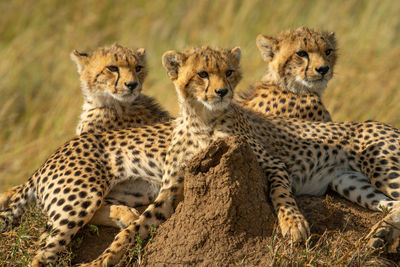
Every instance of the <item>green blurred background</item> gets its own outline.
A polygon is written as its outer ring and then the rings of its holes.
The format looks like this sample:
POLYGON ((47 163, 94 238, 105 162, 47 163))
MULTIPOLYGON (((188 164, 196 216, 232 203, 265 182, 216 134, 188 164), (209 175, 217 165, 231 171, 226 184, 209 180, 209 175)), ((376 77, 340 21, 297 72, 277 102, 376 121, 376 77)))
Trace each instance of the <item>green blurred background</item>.
POLYGON ((174 115, 177 111, 175 92, 160 63, 161 54, 167 50, 207 44, 223 47, 241 46, 243 55, 242 68, 244 77, 238 88, 243 89, 261 77, 266 68, 255 45, 255 38, 259 33, 274 35, 285 29, 306 26, 335 32, 339 42, 339 58, 334 79, 329 83, 323 100, 336 121, 376 119, 400 127, 400 91, 400 1, 373 0, 367 1, 355 0, 301 1, 297 0, 275 1, 248 0, 244 1, 221 1, 211 0, 181 1, 173 0, 111 1, 1 0, 0 7, 0 118, 0 191, 26 180, 57 147, 75 135, 75 129, 81 109, 82 99, 76 69, 68 54, 73 50, 88 51, 117 41, 123 45, 133 47, 146 47, 148 56, 149 74, 144 87, 144 92, 155 97, 174 115))

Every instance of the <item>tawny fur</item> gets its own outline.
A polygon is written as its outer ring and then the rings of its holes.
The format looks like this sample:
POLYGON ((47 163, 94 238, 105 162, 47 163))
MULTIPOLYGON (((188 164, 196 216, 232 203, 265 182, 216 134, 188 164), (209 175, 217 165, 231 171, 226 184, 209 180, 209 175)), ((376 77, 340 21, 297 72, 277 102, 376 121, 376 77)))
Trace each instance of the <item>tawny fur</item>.
MULTIPOLYGON (((144 48, 136 49, 127 48, 118 44, 114 44, 110 46, 99 48, 90 53, 82 53, 75 50, 70 54, 72 59, 77 65, 78 73, 80 74, 81 86, 84 99, 80 120, 77 126, 76 132, 79 136, 84 133, 97 133, 112 130, 123 129, 160 122, 168 121, 172 119, 168 112, 161 107, 154 98, 142 94, 142 86, 147 73, 146 55, 144 48), (131 89, 125 85, 130 82, 137 83, 134 89, 131 89)), ((21 188, 16 186, 5 192, 0 195, 0 209, 6 209, 8 206, 9 198, 21 188)), ((91 221, 95 223, 115 226, 115 223, 110 223, 104 212, 101 212, 102 217, 97 216, 91 221)), ((107 207, 106 210, 114 209, 112 207, 107 207)), ((115 196, 112 198, 121 198, 115 196)))
POLYGON ((286 31, 280 34, 275 38, 260 34, 257 38, 256 42, 263 58, 267 63, 267 71, 262 80, 255 83, 246 91, 239 94, 238 100, 241 105, 263 114, 303 119, 315 121, 331 121, 331 116, 321 101, 321 96, 327 85, 328 81, 332 78, 337 57, 337 46, 335 37, 333 33, 322 32, 313 30, 306 27, 301 27, 293 31, 286 31))
MULTIPOLYGON (((44 242, 32 262, 33 267, 56 262, 57 252, 64 249, 76 232, 93 218, 94 214, 102 210, 108 201, 122 206, 120 210, 106 211, 121 216, 116 218, 122 229, 111 245, 91 266, 111 265, 117 263, 137 233, 144 239, 152 225, 157 226, 169 217, 182 197, 183 170, 187 161, 216 138, 235 135, 239 135, 245 139, 253 150, 270 186, 270 196, 279 220, 279 224, 283 234, 288 235, 295 241, 304 240, 309 234, 308 223, 298 209, 293 193, 322 195, 329 185, 337 192, 352 201, 373 210, 388 209, 398 210, 400 195, 400 131, 390 126, 376 122, 354 123, 319 123, 288 118, 265 116, 240 107, 232 100, 234 88, 240 79, 240 49, 221 50, 204 47, 183 52, 173 51, 166 52, 163 57, 163 64, 177 91, 181 110, 180 115, 175 121, 128 129, 92 134, 84 134, 68 142, 57 150, 10 199, 9 208, 0 212, 0 216, 6 227, 16 221, 26 203, 36 200, 48 218, 51 231, 45 234, 44 242), (125 207, 132 208, 152 203, 136 221, 132 220, 138 216, 125 207), (124 196, 115 200, 113 196, 124 196)), ((381 226, 371 240, 373 245, 380 240, 391 242, 400 236, 393 229, 400 226, 400 215, 391 212, 386 219, 388 224, 381 226)))
POLYGON ((232 91, 240 77, 240 71, 238 63, 238 50, 219 50, 206 47, 188 52, 169 51, 164 54, 163 62, 169 76, 175 85, 180 105, 180 114, 174 123, 174 129, 163 169, 162 186, 159 194, 155 200, 137 220, 119 233, 108 249, 95 261, 89 266, 102 266, 116 263, 137 234, 145 239, 151 226, 157 226, 170 217, 176 206, 182 198, 184 177, 183 172, 187 161, 217 138, 235 135, 240 135, 249 143, 270 185, 270 195, 283 235, 289 235, 293 241, 305 240, 309 235, 308 223, 298 208, 293 194, 323 195, 329 186, 346 198, 358 204, 373 210, 394 209, 386 218, 388 223, 378 229, 378 233, 372 237, 372 245, 377 245, 376 241, 391 241, 399 237, 399 232, 393 230, 400 225, 400 216, 397 216, 400 206, 400 131, 390 126, 376 122, 320 123, 288 118, 265 116, 243 108, 232 101, 232 91), (227 88, 222 96, 220 91, 227 88))
POLYGON ((81 86, 84 99, 80 121, 75 132, 79 135, 86 132, 94 133, 109 130, 122 129, 164 121, 172 120, 167 111, 163 110, 157 102, 152 98, 142 94, 142 87, 147 73, 146 56, 144 48, 136 49, 130 49, 117 44, 110 45, 112 46, 97 49, 91 53, 81 53, 75 50, 71 53, 71 57, 77 64, 79 75, 80 73, 81 86))

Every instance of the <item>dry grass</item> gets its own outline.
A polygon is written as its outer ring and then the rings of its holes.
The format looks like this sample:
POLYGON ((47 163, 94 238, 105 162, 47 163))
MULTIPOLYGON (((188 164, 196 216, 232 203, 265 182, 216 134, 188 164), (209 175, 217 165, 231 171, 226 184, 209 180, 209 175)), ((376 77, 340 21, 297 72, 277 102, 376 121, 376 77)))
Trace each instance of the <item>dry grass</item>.
MULTIPOLYGON (((366 240, 362 237, 356 243, 346 234, 342 232, 345 229, 327 230, 320 235, 314 234, 311 236, 305 245, 289 245, 291 241, 277 234, 280 231, 276 228, 270 240, 270 244, 262 262, 268 261, 270 266, 359 266, 394 267, 399 266, 395 261, 399 259, 398 255, 394 258, 387 254, 383 254, 379 251, 374 251, 366 247, 366 240)), ((0 235, 0 266, 27 266, 40 242, 39 238, 46 225, 44 217, 41 214, 39 209, 32 205, 26 209, 22 218, 19 226, 8 232, 0 235)), ((55 266, 71 266, 80 262, 83 258, 85 262, 94 257, 91 255, 86 257, 81 255, 89 252, 87 251, 83 253, 81 250, 86 250, 91 247, 95 249, 89 253, 98 255, 105 249, 94 246, 96 242, 102 242, 104 238, 101 234, 99 237, 97 227, 89 225, 80 231, 75 237, 73 241, 68 247, 68 249, 60 254, 58 263, 55 266), (77 263, 76 259, 77 253, 81 254, 77 263)), ((143 266, 142 262, 146 255, 146 251, 147 243, 138 238, 136 243, 124 257, 122 261, 116 266, 143 266)), ((157 242, 157 236, 153 230, 149 242, 157 242)), ((237 262, 235 266, 247 266, 245 257, 241 262, 237 262)), ((357 236, 364 236, 367 234, 360 231, 357 236)), ((111 241, 110 237, 106 238, 111 241)))
MULTIPOLYGON (((25 211, 18 226, 7 232, 1 234, 0 239, 0 266, 27 266, 31 261, 36 250, 40 243, 40 237, 42 233, 46 228, 46 222, 45 218, 40 211, 35 205, 30 205, 25 211)), ((75 246, 79 240, 75 240, 70 246, 68 250, 63 252, 60 257, 59 266, 66 266, 70 265, 72 255, 71 248, 75 246)))
MULTIPOLYGON (((265 254, 270 266, 375 266, 377 267, 388 266, 394 267, 399 266, 396 262, 398 258, 393 258, 389 255, 374 251, 366 247, 366 242, 364 237, 355 242, 342 232, 345 229, 327 230, 320 235, 314 234, 311 236, 305 245, 292 245, 288 239, 276 234, 280 230, 276 229, 270 240, 270 244, 265 254)), ((0 250, 0 266, 27 266, 38 246, 40 235, 45 228, 46 222, 39 209, 34 206, 30 206, 24 213, 19 226, 8 232, 1 235, 0 250)), ((96 242, 102 242, 105 236, 98 236, 97 227, 89 225, 80 231, 69 246, 67 250, 60 254, 59 260, 56 266, 71 266, 76 263, 76 253, 82 254, 81 249, 93 248, 96 242)), ((122 261, 118 266, 143 266, 142 262, 146 255, 146 251, 147 243, 139 239, 136 243, 124 257, 122 261)), ((153 235, 153 231, 149 242, 157 242, 157 234, 153 235)), ((241 262, 236 263, 237 266, 247 266, 245 257, 241 262)), ((86 261, 93 257, 92 255, 86 257, 81 255, 77 257, 86 261)), ((104 248, 96 248, 94 254, 99 255, 104 248)), ((364 236, 367 234, 360 232, 357 236, 364 236)), ((84 254, 88 254, 87 250, 84 254)))

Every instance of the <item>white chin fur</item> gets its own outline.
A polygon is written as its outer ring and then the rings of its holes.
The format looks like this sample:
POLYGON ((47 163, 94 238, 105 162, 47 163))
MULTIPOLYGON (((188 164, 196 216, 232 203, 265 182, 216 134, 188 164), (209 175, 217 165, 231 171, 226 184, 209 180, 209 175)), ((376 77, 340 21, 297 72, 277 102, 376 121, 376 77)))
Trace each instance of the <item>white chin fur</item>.
POLYGON ((138 96, 140 94, 136 93, 123 96, 116 95, 111 93, 109 93, 110 96, 117 100, 121 102, 131 102, 135 100, 138 96))
POLYGON ((313 87, 312 83, 309 82, 304 80, 305 79, 302 79, 298 77, 296 77, 296 82, 303 86, 304 87, 311 89, 313 87))
POLYGON ((324 79, 324 80, 309 82, 311 81, 307 81, 298 77, 296 77, 295 84, 295 88, 292 89, 295 91, 310 91, 314 92, 318 94, 321 94, 324 89, 326 88, 327 84, 328 81, 324 79))
POLYGON ((197 100, 204 105, 207 109, 211 111, 220 110, 225 109, 228 104, 228 103, 224 98, 223 101, 216 101, 215 103, 211 104, 204 101, 199 97, 198 96, 197 100))

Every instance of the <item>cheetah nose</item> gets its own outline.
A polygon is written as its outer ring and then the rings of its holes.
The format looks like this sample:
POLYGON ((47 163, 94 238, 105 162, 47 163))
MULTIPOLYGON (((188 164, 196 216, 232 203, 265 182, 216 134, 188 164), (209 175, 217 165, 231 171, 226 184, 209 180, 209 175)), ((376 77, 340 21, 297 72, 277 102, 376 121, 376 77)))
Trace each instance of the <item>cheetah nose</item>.
POLYGON ((133 90, 137 87, 138 83, 136 82, 127 82, 129 83, 125 83, 126 88, 127 87, 131 90, 133 90))
POLYGON ((228 93, 228 89, 226 88, 222 88, 215 90, 215 93, 222 98, 223 97, 228 93))
POLYGON ((329 70, 329 66, 323 66, 321 67, 315 69, 315 70, 322 75, 325 75, 329 70))

